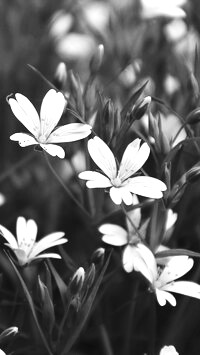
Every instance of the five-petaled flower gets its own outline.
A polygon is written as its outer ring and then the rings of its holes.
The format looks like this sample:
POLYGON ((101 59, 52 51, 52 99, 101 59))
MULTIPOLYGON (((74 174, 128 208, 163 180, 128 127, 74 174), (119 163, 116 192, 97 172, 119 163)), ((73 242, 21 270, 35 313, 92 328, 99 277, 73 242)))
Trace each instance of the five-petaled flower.
POLYGON ((110 187, 110 196, 114 203, 118 205, 122 203, 122 201, 127 205, 132 205, 132 194, 136 194, 147 197, 158 199, 162 197, 163 195, 162 191, 166 191, 166 185, 161 181, 155 178, 147 176, 140 176, 130 177, 139 171, 149 157, 150 149, 147 143, 143 143, 140 147, 141 140, 138 138, 131 142, 127 147, 124 153, 118 169, 115 158, 112 152, 105 142, 98 137, 88 140, 88 150, 91 157, 96 164, 102 171, 104 174, 94 171, 85 171, 79 174, 79 178, 86 180, 88 180, 86 184, 88 188, 105 188, 110 187))
POLYGON ((18 120, 28 129, 31 134, 25 133, 16 133, 10 136, 10 139, 14 141, 18 141, 20 146, 24 147, 32 145, 38 145, 48 153, 53 156, 58 156, 60 159, 65 157, 65 150, 56 143, 62 143, 76 141, 87 137, 91 132, 91 126, 83 123, 71 123, 55 128, 57 125, 63 113, 66 104, 66 100, 64 96, 61 92, 57 92, 53 89, 50 89, 46 94, 43 99, 40 111, 40 117, 35 108, 27 97, 19 93, 15 95, 16 99, 12 98, 9 99, 9 103, 12 111, 18 120))
POLYGON ((194 282, 186 281, 174 281, 186 274, 193 266, 194 260, 186 255, 181 255, 159 258, 156 262, 156 259, 151 250, 144 246, 139 248, 139 258, 134 267, 135 271, 141 272, 149 282, 151 291, 155 292, 159 305, 164 306, 167 301, 173 306, 176 306, 176 298, 169 292, 173 292, 196 298, 200 299, 200 285, 194 282))
POLYGON ((46 253, 40 254, 45 250, 54 246, 62 244, 67 242, 68 240, 62 236, 66 233, 62 232, 55 232, 48 235, 44 237, 36 243, 37 229, 38 231, 37 225, 34 220, 30 219, 26 221, 24 217, 18 217, 16 225, 16 232, 17 238, 6 228, 0 224, 0 234, 6 239, 7 243, 5 243, 14 253, 18 261, 21 266, 28 264, 34 260, 41 258, 55 258, 59 259, 62 257, 56 253, 46 253))

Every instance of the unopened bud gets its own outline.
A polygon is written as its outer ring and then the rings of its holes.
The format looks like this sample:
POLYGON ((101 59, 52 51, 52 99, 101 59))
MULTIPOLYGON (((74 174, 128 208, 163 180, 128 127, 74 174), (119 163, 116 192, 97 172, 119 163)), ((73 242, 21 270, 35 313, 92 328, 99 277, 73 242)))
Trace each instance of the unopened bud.
POLYGON ((67 77, 67 71, 66 66, 64 62, 60 62, 57 67, 55 74, 53 84, 54 82, 54 84, 58 90, 63 90, 65 88, 67 77))
POLYGON ((100 266, 100 268, 103 264, 105 255, 105 249, 103 248, 99 248, 95 250, 91 258, 91 260, 96 266, 100 266))
POLYGON ((134 119, 137 120, 141 119, 141 117, 143 117, 146 112, 148 107, 151 102, 151 98, 152 97, 148 96, 141 100, 138 105, 135 105, 132 111, 132 115, 134 115, 134 119))
POLYGON ((189 183, 193 183, 197 181, 198 179, 199 181, 200 175, 200 166, 198 166, 191 168, 186 174, 186 181, 189 183))
POLYGON ((11 335, 16 335, 18 332, 18 327, 14 326, 12 327, 10 327, 3 331, 0 335, 0 341, 4 338, 11 335))
POLYGON ((69 284, 69 290, 72 296, 74 296, 78 294, 81 291, 85 277, 85 272, 83 268, 84 267, 79 267, 78 269, 73 276, 69 284))
POLYGON ((100 44, 98 47, 96 52, 92 58, 90 62, 90 69, 91 73, 97 73, 100 68, 102 64, 104 52, 104 48, 103 44, 100 44))

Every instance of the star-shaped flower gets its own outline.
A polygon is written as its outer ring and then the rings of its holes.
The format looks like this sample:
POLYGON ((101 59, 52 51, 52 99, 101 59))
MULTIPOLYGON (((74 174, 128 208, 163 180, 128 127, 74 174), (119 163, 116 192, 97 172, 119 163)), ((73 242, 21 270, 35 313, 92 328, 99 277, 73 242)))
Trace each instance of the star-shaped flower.
POLYGON ((138 251, 139 251, 139 258, 134 267, 135 271, 141 272, 149 282, 151 291, 155 292, 159 305, 164 306, 167 301, 173 306, 176 306, 176 301, 175 297, 170 293, 173 292, 196 298, 200 299, 200 285, 194 282, 186 281, 174 281, 186 274, 192 268, 194 263, 193 259, 185 255, 181 255, 164 258, 161 262, 158 260, 159 264, 157 263, 155 258, 151 250, 146 247, 146 249, 140 247, 138 251))
POLYGON ((147 197, 158 199, 162 197, 163 195, 162 191, 166 191, 166 185, 161 181, 155 178, 146 176, 140 176, 130 177, 139 171, 149 157, 150 149, 146 142, 140 146, 141 139, 136 139, 128 145, 123 155, 119 168, 117 166, 115 158, 112 152, 105 142, 98 137, 88 140, 88 150, 91 157, 96 164, 102 171, 103 173, 92 171, 86 171, 79 174, 79 178, 86 180, 88 180, 86 184, 88 188, 105 188, 110 187, 110 196, 114 203, 118 205, 122 203, 122 201, 127 205, 132 205, 132 194, 136 194, 147 197))
POLYGON ((91 132, 91 126, 86 124, 78 123, 71 123, 55 128, 57 125, 63 113, 66 103, 65 97, 61 92, 57 92, 53 89, 50 89, 44 97, 42 103, 39 116, 35 108, 29 100, 23 95, 19 93, 15 94, 16 99, 12 98, 9 99, 9 103, 12 111, 18 120, 28 129, 31 134, 27 133, 15 133, 9 138, 14 141, 18 141, 20 146, 24 147, 32 145, 38 145, 48 153, 53 156, 57 156, 60 158, 65 158, 65 152, 63 148, 57 145, 57 143, 62 143, 76 141, 87 137, 91 132))
POLYGON ((38 231, 37 225, 34 220, 30 219, 26 221, 24 217, 18 217, 16 225, 16 232, 17 238, 6 228, 0 224, 0 234, 6 239, 7 243, 5 243, 15 254, 18 260, 18 264, 22 266, 28 264, 34 260, 41 258, 55 258, 59 259, 62 257, 56 253, 46 253, 40 254, 45 250, 54 246, 62 244, 67 242, 68 240, 62 236, 66 233, 62 232, 57 232, 47 235, 37 242, 36 243, 37 229, 38 231))

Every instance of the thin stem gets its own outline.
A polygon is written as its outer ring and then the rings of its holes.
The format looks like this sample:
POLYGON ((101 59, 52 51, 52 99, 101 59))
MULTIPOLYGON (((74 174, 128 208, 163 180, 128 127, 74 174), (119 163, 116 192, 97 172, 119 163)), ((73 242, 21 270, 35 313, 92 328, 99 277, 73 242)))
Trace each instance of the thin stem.
POLYGON ((49 160, 49 159, 46 153, 44 152, 45 159, 49 168, 59 183, 63 188, 68 195, 76 204, 84 214, 87 218, 91 218, 90 214, 86 211, 86 210, 81 204, 77 198, 75 197, 64 183, 53 167, 49 160))
POLYGON ((131 225, 132 226, 135 233, 139 238, 141 240, 142 238, 138 230, 133 222, 129 216, 123 204, 123 203, 120 205, 123 212, 126 217, 129 221, 131 225))

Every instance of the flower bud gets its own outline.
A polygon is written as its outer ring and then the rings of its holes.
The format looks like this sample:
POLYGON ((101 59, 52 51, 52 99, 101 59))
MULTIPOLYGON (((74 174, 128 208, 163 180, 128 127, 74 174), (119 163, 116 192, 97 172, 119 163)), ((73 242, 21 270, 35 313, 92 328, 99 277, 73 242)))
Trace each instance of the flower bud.
POLYGON ((100 44, 98 47, 96 52, 92 58, 90 62, 90 69, 91 73, 97 73, 100 68, 102 64, 104 52, 104 48, 103 44, 100 44))
POLYGON ((53 82, 57 89, 62 91, 65 87, 67 78, 67 71, 66 66, 64 62, 60 62, 58 65, 55 73, 54 80, 53 82))
POLYGON ((10 327, 4 330, 0 335, 0 341, 4 338, 11 335, 16 335, 18 332, 18 327, 14 326, 12 327, 10 327))
POLYGON ((78 294, 81 291, 85 277, 85 272, 83 268, 84 267, 79 267, 75 273, 74 274, 69 284, 69 290, 72 296, 74 296, 78 294))
POLYGON ((105 249, 103 248, 100 248, 96 249, 92 255, 91 259, 92 263, 93 263, 97 266, 101 267, 103 265, 105 254, 105 249))
POLYGON ((134 119, 137 120, 138 120, 142 117, 143 117, 146 112, 148 108, 150 103, 151 103, 151 98, 152 97, 148 96, 146 97, 141 101, 140 101, 138 105, 135 105, 131 113, 133 116, 134 114, 134 119))
POLYGON ((192 168, 188 171, 187 170, 186 177, 186 181, 189 183, 193 183, 197 181, 200 177, 200 166, 196 166, 192 168))

